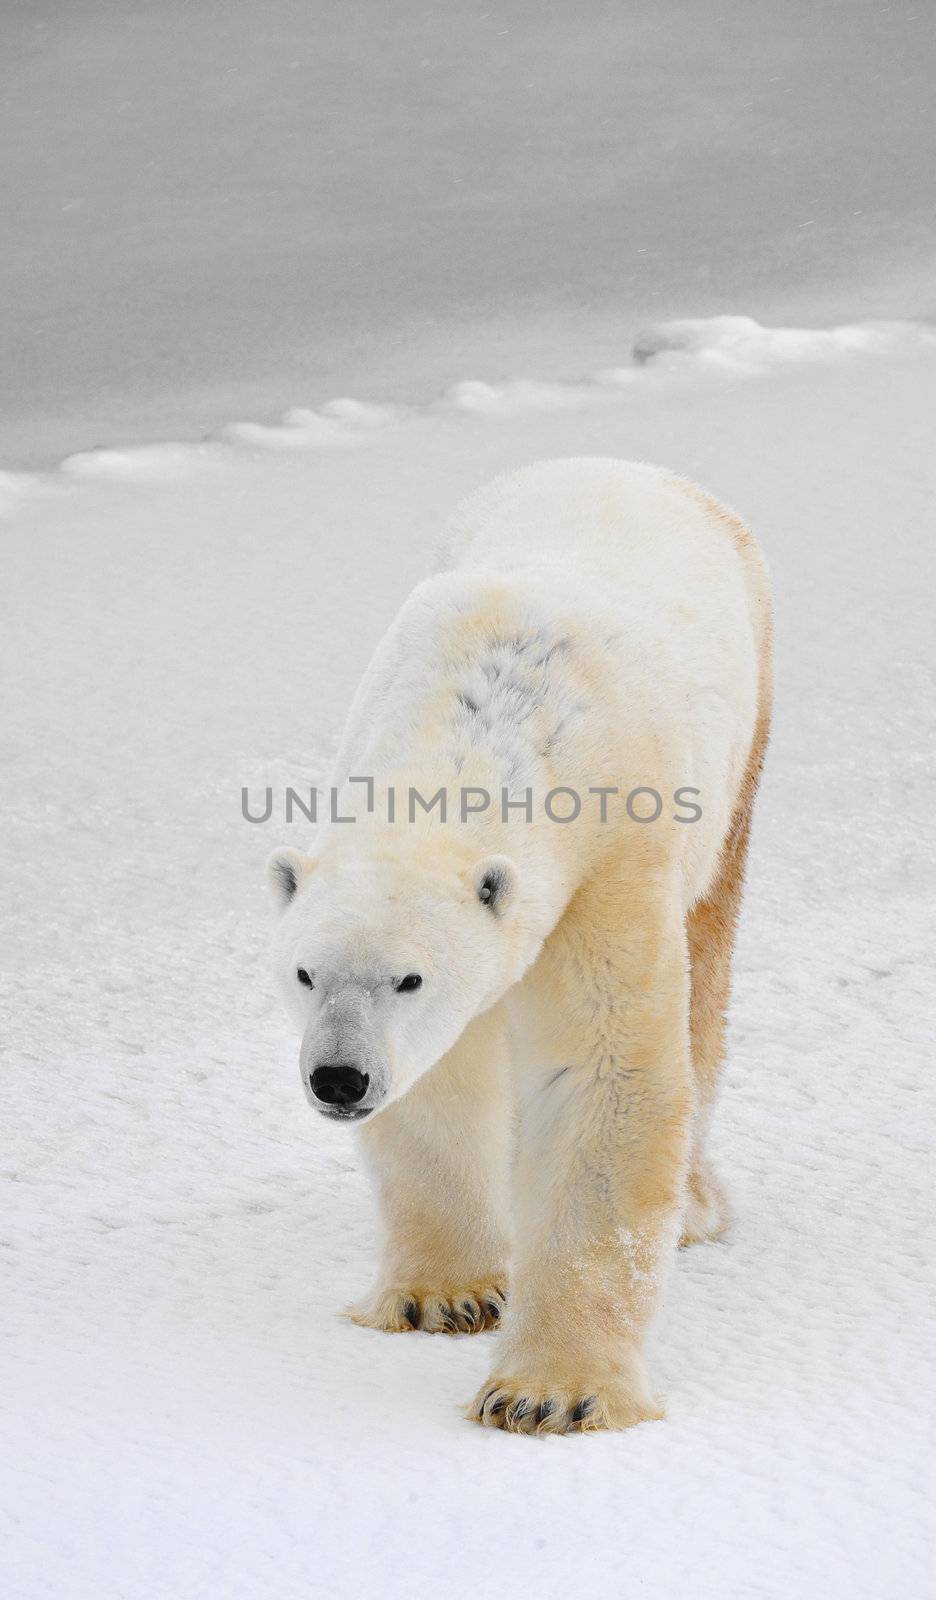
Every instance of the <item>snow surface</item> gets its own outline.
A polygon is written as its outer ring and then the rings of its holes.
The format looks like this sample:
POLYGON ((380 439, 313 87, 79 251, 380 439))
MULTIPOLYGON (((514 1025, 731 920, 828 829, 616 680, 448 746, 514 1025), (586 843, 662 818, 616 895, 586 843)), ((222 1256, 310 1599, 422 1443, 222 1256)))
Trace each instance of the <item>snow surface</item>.
POLYGON ((932 1092, 933 782, 932 515, 936 484, 931 435, 936 352, 930 330, 907 325, 807 334, 726 318, 658 327, 639 339, 640 360, 573 383, 461 384, 427 406, 293 410, 279 427, 239 425, 208 442, 80 453, 50 475, 4 474, 6 815, 0 846, 7 915, 3 964, 4 1287, 2 1593, 14 1600, 292 1600, 482 1590, 518 1597, 921 1599, 932 1592, 932 1092), (740 942, 730 1058, 716 1141, 738 1216, 729 1240, 680 1255, 655 1339, 655 1371, 669 1419, 623 1435, 539 1441, 476 1430, 459 1416, 491 1362, 491 1340, 379 1336, 337 1316, 372 1273, 375 1217, 350 1134, 311 1117, 299 1090, 295 1049, 269 981, 264 857, 275 843, 306 838, 282 822, 282 790, 321 779, 358 674, 380 632, 423 569, 441 521, 460 495, 496 472, 542 456, 590 453, 654 459, 696 478, 735 506, 762 536, 777 584, 778 701, 740 942), (241 785, 256 798, 276 786, 275 820, 257 827, 240 818, 241 785))
POLYGON ((933 312, 936 33, 928 0, 587 0, 555 5, 519 0, 483 5, 374 0, 163 0, 147 5, 98 0, 31 0, 3 8, 4 80, 0 108, 4 245, 0 258, 0 458, 11 465, 46 466, 71 449, 215 430, 238 412, 266 423, 299 395, 316 404, 340 388, 384 398, 421 399, 469 372, 490 380, 534 370, 552 379, 597 366, 606 348, 633 339, 635 318, 746 307, 763 320, 820 322, 933 312))

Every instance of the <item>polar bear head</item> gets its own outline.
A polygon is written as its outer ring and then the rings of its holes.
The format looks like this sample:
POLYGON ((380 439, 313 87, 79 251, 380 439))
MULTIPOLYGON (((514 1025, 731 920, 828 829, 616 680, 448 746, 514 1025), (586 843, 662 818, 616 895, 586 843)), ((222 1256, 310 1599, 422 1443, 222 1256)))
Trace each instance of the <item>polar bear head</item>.
POLYGON ((444 853, 416 858, 348 850, 325 853, 318 861, 286 847, 271 856, 268 873, 278 916, 275 944, 276 973, 288 1010, 301 1036, 300 1075, 310 1105, 332 1119, 361 1120, 398 1099, 453 1046, 468 1023, 494 1003, 521 975, 531 956, 520 910, 517 869, 506 855, 455 861, 444 853))

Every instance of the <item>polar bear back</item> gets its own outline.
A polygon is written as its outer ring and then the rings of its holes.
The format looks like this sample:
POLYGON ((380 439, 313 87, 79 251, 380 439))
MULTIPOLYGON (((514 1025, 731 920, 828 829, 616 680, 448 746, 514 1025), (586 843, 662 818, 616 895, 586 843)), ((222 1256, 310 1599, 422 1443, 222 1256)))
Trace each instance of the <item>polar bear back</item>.
POLYGON ((573 458, 540 462, 494 480, 461 503, 447 523, 442 540, 442 569, 479 581, 496 577, 510 584, 535 584, 576 610, 598 649, 604 636, 621 665, 621 680, 634 713, 684 746, 685 766, 716 803, 717 830, 726 826, 753 743, 770 698, 771 614, 769 579, 757 543, 742 521, 699 486, 653 465, 606 458, 573 458), (604 633, 611 623, 617 637, 604 633))
POLYGON ((501 571, 568 567, 578 580, 597 579, 604 593, 615 576, 634 594, 657 593, 668 607, 677 597, 701 599, 707 589, 743 580, 754 610, 767 591, 766 577, 755 541, 739 519, 699 487, 667 470, 645 463, 587 457, 542 461, 492 480, 460 503, 443 530, 441 569, 492 568, 501 571))
POLYGON ((605 458, 573 458, 541 462, 497 478, 463 501, 448 521, 442 539, 442 570, 552 583, 557 596, 575 594, 600 617, 614 616, 626 638, 632 661, 652 660, 672 673, 672 688, 694 685, 734 703, 746 723, 766 691, 771 629, 769 579, 755 539, 740 520, 699 486, 653 465, 605 458))

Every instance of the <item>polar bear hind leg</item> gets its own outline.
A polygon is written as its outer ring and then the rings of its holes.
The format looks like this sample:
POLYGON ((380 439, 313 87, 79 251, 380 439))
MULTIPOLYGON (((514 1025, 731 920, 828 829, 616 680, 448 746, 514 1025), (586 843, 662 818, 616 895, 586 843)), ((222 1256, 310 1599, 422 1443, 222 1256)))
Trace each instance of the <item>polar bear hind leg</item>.
POLYGON ((731 1224, 729 1201, 707 1155, 706 1143, 726 1048, 727 1009, 730 996, 732 960, 742 897, 754 802, 769 732, 769 707, 762 708, 734 820, 724 846, 715 879, 705 897, 693 907, 686 922, 691 971, 690 1036, 697 1102, 684 1220, 680 1242, 681 1247, 722 1238, 731 1224))

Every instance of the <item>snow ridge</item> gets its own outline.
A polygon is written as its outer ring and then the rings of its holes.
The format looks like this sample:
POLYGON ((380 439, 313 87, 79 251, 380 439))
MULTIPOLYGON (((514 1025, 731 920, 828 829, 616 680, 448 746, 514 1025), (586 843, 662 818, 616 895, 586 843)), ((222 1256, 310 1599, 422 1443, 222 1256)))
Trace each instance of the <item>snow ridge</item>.
POLYGON ((382 430, 416 416, 443 412, 504 416, 575 409, 647 380, 647 369, 666 374, 687 374, 703 369, 741 378, 759 375, 776 366, 864 355, 881 356, 936 343, 936 328, 908 321, 879 321, 824 329, 768 328, 748 316, 728 315, 709 318, 673 320, 650 325, 634 341, 631 364, 599 371, 576 382, 546 382, 523 378, 498 383, 462 380, 425 405, 377 404, 337 397, 316 409, 290 408, 276 425, 237 421, 204 441, 156 443, 142 446, 97 448, 64 458, 55 474, 0 472, 0 514, 9 513, 60 474, 70 478, 155 483, 184 477, 231 449, 287 453, 359 446, 382 430))

